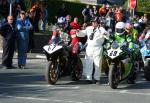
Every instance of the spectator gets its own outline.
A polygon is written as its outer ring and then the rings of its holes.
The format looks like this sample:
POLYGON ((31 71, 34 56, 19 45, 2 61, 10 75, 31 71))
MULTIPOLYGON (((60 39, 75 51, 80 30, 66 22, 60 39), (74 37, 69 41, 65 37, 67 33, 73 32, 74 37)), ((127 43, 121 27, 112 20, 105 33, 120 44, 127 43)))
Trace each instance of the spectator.
MULTIPOLYGON (((34 35, 34 31, 35 30, 31 29, 29 31, 29 39, 28 52, 30 52, 35 48, 34 35)), ((27 13, 27 17, 32 25, 33 25, 34 16, 32 15, 34 15, 34 11, 30 10, 31 11, 27 13)))
POLYGON ((25 11, 21 11, 20 13, 20 17, 21 18, 17 19, 16 24, 18 32, 17 31, 18 43, 18 67, 21 68, 25 68, 26 62, 27 54, 26 54, 28 49, 29 35, 29 30, 32 29, 32 26, 29 20, 29 19, 26 18, 25 11))
POLYGON ((13 22, 13 18, 12 16, 8 16, 7 18, 7 22, 3 24, 2 25, 0 28, 1 33, 3 38, 3 47, 2 62, 2 66, 4 66, 4 68, 8 69, 15 68, 12 64, 13 54, 14 56, 15 44, 16 34, 15 30, 15 26, 13 22))
POLYGON ((145 26, 144 20, 144 16, 141 16, 141 17, 138 22, 139 22, 139 23, 142 28, 140 29, 144 30, 145 26))
POLYGON ((99 15, 102 16, 106 16, 107 13, 105 4, 103 4, 103 6, 99 8, 99 15))
POLYGON ((69 33, 71 29, 70 22, 71 24, 71 17, 72 16, 68 15, 67 14, 66 19, 65 32, 69 34, 69 33))
POLYGON ((81 27, 81 26, 78 22, 78 18, 76 16, 73 21, 73 22, 70 23, 70 25, 72 28, 73 29, 80 29, 81 27))
POLYGON ((117 9, 115 13, 115 18, 116 22, 121 22, 123 19, 123 14, 121 9, 117 9))
POLYGON ((25 5, 25 1, 23 0, 15 0, 15 3, 20 5, 21 6, 21 10, 24 10, 25 12, 26 8, 25 5))
POLYGON ((41 23, 42 27, 43 32, 45 32, 46 24, 46 23, 48 16, 48 11, 46 3, 44 6, 43 4, 41 19, 42 17, 42 25, 41 23))
MULTIPOLYGON (((76 35, 76 30, 80 29, 81 27, 79 23, 78 24, 78 19, 76 16, 73 21, 73 22, 70 23, 70 25, 72 28, 70 32, 71 37, 71 41, 70 45, 74 48, 71 48, 75 51, 74 54, 77 54, 79 49, 82 48, 82 45, 79 39, 76 35), (80 44, 80 48, 79 46, 80 44)), ((75 58, 74 60, 76 61, 75 58)))
POLYGON ((96 6, 93 6, 91 10, 91 13, 92 17, 97 16, 98 16, 98 12, 96 8, 96 6))
POLYGON ((125 13, 124 17, 125 15, 125 21, 129 20, 130 15, 131 17, 131 11, 129 7, 125 12, 124 15, 125 13))
POLYGON ((22 9, 21 10, 21 6, 22 5, 18 4, 16 5, 15 18, 16 19, 20 18, 20 12, 22 9))
POLYGON ((82 14, 84 18, 84 23, 86 23, 90 21, 91 17, 91 10, 89 5, 87 5, 86 8, 83 9, 82 14))
POLYGON ((148 18, 147 19, 147 14, 144 14, 143 19, 144 23, 147 24, 148 18))
POLYGON ((33 24, 34 30, 35 32, 39 32, 39 28, 38 25, 41 15, 41 9, 39 3, 38 2, 34 5, 35 7, 35 14, 33 24))
POLYGON ((113 8, 109 8, 109 11, 108 11, 106 16, 107 18, 106 19, 108 19, 109 22, 107 22, 108 24, 107 25, 109 27, 109 29, 111 29, 112 32, 114 32, 115 29, 115 19, 114 19, 114 11, 113 11, 113 8), (109 19, 108 18, 109 18, 109 19))

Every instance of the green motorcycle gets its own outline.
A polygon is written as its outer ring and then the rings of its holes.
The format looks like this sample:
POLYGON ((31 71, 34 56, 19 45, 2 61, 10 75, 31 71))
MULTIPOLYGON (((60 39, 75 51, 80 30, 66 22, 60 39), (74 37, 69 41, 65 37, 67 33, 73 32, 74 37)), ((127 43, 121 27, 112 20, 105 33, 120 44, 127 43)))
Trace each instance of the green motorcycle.
POLYGON ((104 45, 104 56, 106 60, 107 64, 109 68, 108 78, 109 84, 112 89, 116 89, 117 88, 119 83, 124 80, 126 79, 129 80, 135 80, 136 78, 136 74, 134 70, 135 64, 132 59, 132 52, 129 52, 129 51, 126 45, 128 44, 122 43, 121 45, 116 42, 117 41, 111 41, 113 42, 109 42, 104 45))

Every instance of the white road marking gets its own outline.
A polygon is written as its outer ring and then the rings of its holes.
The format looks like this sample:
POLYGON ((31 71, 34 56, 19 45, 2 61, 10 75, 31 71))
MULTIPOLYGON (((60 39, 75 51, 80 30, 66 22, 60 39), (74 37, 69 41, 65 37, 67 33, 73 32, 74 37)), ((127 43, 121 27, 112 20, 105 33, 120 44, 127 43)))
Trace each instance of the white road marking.
MULTIPOLYGON (((111 93, 115 93, 126 94, 137 95, 150 96, 150 93, 143 93, 139 92, 141 93, 137 92, 136 93, 134 92, 129 92, 128 90, 116 91, 109 91, 101 90, 87 89, 89 91, 94 92, 98 92, 111 93)), ((84 90, 86 90, 85 88, 84 90)))
POLYGON ((34 56, 37 58, 46 59, 46 56, 38 55, 34 56))
POLYGON ((47 98, 41 98, 37 97, 39 98, 33 97, 26 97, 16 96, 4 95, 0 95, 0 97, 14 98, 19 99, 31 100, 38 101, 47 101, 54 102, 67 103, 90 103, 92 102, 84 101, 86 102, 82 101, 84 102, 76 101, 72 101, 68 100, 67 102, 67 100, 55 99, 51 98, 53 99, 47 98))
POLYGON ((125 91, 123 94, 127 94, 134 95, 141 95, 150 96, 150 93, 140 93, 136 92, 138 93, 134 92, 125 91))
MULTIPOLYGON (((32 91, 30 92, 35 92, 33 91, 38 92, 50 90, 55 90, 68 89, 66 90, 75 89, 75 90, 78 89, 85 90, 93 92, 97 92, 112 93, 124 94, 137 95, 150 96, 150 93, 148 93, 134 92, 134 91, 132 92, 128 90, 122 90, 120 91, 116 89, 116 90, 111 89, 113 90, 108 90, 94 89, 85 89, 80 87, 82 86, 77 86, 69 85, 71 86, 60 85, 62 86, 58 85, 52 85, 40 84, 42 85, 38 84, 14 84, 4 83, 0 83, 1 87, 0 85, 0 89, 5 89, 9 88, 9 89, 13 88, 11 89, 18 87, 47 87, 44 89, 40 89, 32 91), (6 86, 4 85, 8 85, 8 87, 6 86)), ((25 91, 21 91, 19 92, 23 92, 25 91)), ((103 84, 102 86, 104 86, 103 84)))
POLYGON ((77 86, 75 86, 63 87, 65 86, 61 87, 63 86, 57 87, 58 86, 54 87, 54 86, 51 88, 48 89, 69 89, 67 90, 72 89, 79 89, 81 87, 77 86))
POLYGON ((129 90, 123 90, 121 91, 119 92, 121 93, 125 93, 129 90))
MULTIPOLYGON (((32 85, 32 84, 9 84, 9 83, 0 83, 0 85, 9 85, 14 87, 51 87, 55 85, 45 85, 45 84, 42 84, 40 85, 40 84, 34 84, 32 85)), ((10 87, 7 87, 5 86, 5 87, 0 86, 0 88, 10 88, 10 87)), ((11 87, 11 88, 13 88, 11 87)))

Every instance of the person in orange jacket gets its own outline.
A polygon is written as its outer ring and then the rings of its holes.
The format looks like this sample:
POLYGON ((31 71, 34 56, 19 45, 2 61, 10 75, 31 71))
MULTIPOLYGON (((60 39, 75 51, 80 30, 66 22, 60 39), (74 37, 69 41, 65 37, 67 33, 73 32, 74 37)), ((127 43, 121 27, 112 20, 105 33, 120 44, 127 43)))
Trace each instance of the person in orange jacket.
POLYGON ((102 16, 106 16, 107 13, 105 4, 103 4, 103 6, 99 8, 99 14, 102 16))

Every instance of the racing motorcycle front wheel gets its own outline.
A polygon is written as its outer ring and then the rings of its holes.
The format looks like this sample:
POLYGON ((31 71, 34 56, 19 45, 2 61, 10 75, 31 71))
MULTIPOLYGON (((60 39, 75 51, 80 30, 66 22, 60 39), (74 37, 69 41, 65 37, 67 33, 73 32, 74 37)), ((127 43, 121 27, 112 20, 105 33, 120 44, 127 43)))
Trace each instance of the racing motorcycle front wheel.
POLYGON ((109 69, 109 74, 108 78, 109 82, 109 86, 113 89, 116 89, 118 86, 119 82, 118 73, 117 75, 117 70, 118 70, 116 65, 115 64, 111 64, 110 68, 109 69))
POLYGON ((49 84, 54 85, 57 81, 59 77, 59 64, 53 61, 48 61, 45 74, 45 78, 46 80, 49 84))

